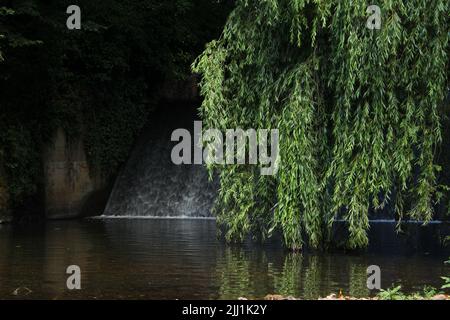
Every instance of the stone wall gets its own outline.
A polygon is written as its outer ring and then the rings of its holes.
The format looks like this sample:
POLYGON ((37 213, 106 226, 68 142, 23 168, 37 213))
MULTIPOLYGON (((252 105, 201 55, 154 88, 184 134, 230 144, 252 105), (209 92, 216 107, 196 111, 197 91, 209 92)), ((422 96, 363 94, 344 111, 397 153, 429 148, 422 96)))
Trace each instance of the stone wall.
MULTIPOLYGON (((63 130, 59 129, 55 135, 54 142, 47 147, 43 154, 45 195, 45 211, 47 219, 62 219, 75 218, 102 214, 106 205, 113 186, 113 179, 107 179, 93 173, 90 169, 87 161, 83 143, 81 139, 76 139, 69 142, 63 130)), ((165 81, 159 88, 159 92, 164 102, 179 101, 195 101, 199 98, 198 79, 197 75, 192 75, 184 80, 165 81)))
POLYGON ((159 92, 162 98, 167 102, 190 101, 196 101, 199 97, 199 86, 198 88, 199 77, 193 74, 183 80, 167 80, 159 87, 159 92))
POLYGON ((56 134, 53 145, 52 143, 44 153, 45 210, 47 219, 63 219, 102 214, 105 205, 109 195, 110 189, 107 180, 91 173, 86 157, 83 143, 80 138, 69 142, 63 130, 59 129, 56 134))

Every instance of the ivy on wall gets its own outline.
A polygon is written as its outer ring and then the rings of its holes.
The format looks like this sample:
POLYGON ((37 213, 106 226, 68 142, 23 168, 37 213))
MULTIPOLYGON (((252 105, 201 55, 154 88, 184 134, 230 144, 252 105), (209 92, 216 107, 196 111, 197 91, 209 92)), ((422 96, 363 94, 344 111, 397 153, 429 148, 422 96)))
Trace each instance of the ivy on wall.
POLYGON ((134 141, 158 102, 157 86, 167 79, 178 79, 190 73, 189 64, 201 51, 205 43, 218 34, 230 6, 222 1, 200 0, 132 0, 128 1, 110 0, 100 1, 80 0, 75 3, 81 8, 81 30, 70 30, 66 27, 67 7, 73 3, 67 0, 16 0, 0 2, 0 124, 0 162, 4 168, 8 194, 12 208, 20 207, 42 191, 42 149, 50 143, 57 127, 65 129, 69 139, 82 137, 91 168, 106 176, 116 173, 118 168, 127 158, 134 141))

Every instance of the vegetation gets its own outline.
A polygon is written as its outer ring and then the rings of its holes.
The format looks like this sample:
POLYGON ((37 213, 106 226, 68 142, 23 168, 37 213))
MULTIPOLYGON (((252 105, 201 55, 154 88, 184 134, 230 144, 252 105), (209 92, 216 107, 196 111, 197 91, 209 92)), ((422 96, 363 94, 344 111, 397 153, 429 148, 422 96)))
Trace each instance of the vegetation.
MULTIPOLYGON (((425 286, 422 292, 419 292, 411 294, 406 294, 401 291, 401 286, 397 286, 384 290, 382 289, 377 296, 379 298, 382 300, 412 300, 431 299, 437 295, 442 295, 444 292, 437 289, 429 286, 425 286)), ((450 277, 440 277, 445 281, 441 289, 450 289, 450 277)), ((450 259, 444 263, 450 264, 450 259)))
POLYGON ((382 300, 427 300, 431 299, 437 295, 442 294, 442 292, 438 291, 434 288, 430 287, 425 287, 422 292, 419 292, 411 294, 406 294, 401 291, 401 285, 396 287, 385 290, 381 290, 377 297, 382 300))
POLYGON ((221 187, 216 209, 219 223, 224 227, 228 241, 240 241, 250 233, 269 236, 273 230, 280 229, 289 248, 301 249, 305 238, 314 248, 329 240, 332 225, 337 217, 348 221, 348 246, 352 248, 367 246, 368 212, 392 205, 399 220, 407 218, 429 221, 433 218, 434 206, 440 199, 444 190, 437 179, 440 168, 435 156, 442 139, 442 109, 448 83, 449 35, 448 0, 437 0, 432 2, 391 0, 378 2, 382 13, 382 27, 379 31, 367 28, 367 1, 303 0, 242 0, 237 2, 220 37, 210 43, 193 65, 193 70, 202 74, 201 89, 204 99, 201 110, 205 128, 259 128, 280 129, 280 167, 277 176, 260 176, 257 166, 233 165, 210 165, 210 171, 218 171, 221 187))
POLYGON ((217 35, 227 14, 229 5, 223 1, 203 0, 178 0, 170 1, 148 0, 132 0, 128 1, 110 0, 96 1, 80 0, 75 3, 81 8, 82 30, 68 30, 66 26, 66 10, 72 1, 2 0, 0 6, 0 125, 0 182, 4 174, 5 184, 0 183, 0 199, 8 199, 10 206, 17 209, 34 199, 38 199, 42 188, 42 171, 41 156, 43 148, 52 138, 57 127, 63 128, 71 139, 76 136, 83 139, 91 167, 106 176, 115 173, 118 167, 127 157, 136 136, 147 120, 149 114, 158 103, 158 87, 168 79, 179 79, 190 73, 189 64, 201 52, 205 43, 217 35), (2 185, 7 185, 6 192, 2 185))
MULTIPOLYGON (((447 277, 443 276, 442 279, 443 279, 445 283, 444 284, 441 288, 442 289, 450 289, 450 277, 447 277)), ((448 260, 444 263, 449 264, 450 264, 450 259, 449 257, 449 260, 448 260)))

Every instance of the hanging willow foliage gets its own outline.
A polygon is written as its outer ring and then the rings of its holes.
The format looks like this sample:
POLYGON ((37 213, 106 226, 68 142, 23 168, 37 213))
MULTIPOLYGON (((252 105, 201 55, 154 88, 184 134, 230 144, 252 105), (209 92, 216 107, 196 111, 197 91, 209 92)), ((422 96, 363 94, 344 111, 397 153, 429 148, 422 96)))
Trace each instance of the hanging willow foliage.
POLYGON ((201 90, 204 100, 200 109, 204 128, 256 128, 279 129, 280 166, 276 176, 260 176, 258 167, 247 165, 210 165, 210 170, 219 172, 221 186, 216 208, 218 222, 225 227, 227 240, 242 240, 249 232, 268 236, 276 227, 282 230, 286 246, 300 250, 305 237, 314 248, 329 239, 332 223, 338 216, 348 222, 349 246, 353 248, 367 246, 368 210, 382 208, 388 203, 392 203, 400 220, 404 216, 429 222, 433 216, 433 205, 438 194, 436 175, 440 168, 434 162, 434 152, 441 140, 439 107, 444 99, 447 83, 450 0, 387 0, 379 1, 301 0, 240 0, 231 14, 220 38, 208 44, 204 52, 193 65, 193 70, 202 75, 201 90), (378 4, 381 9, 382 28, 371 30, 365 26, 369 15, 366 11, 369 4, 378 4))

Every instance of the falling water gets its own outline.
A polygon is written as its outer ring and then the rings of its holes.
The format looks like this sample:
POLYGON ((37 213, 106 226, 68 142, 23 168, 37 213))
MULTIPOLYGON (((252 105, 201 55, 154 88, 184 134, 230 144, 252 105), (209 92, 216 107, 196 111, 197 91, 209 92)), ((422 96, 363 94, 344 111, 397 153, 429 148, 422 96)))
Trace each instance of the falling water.
POLYGON ((117 180, 103 215, 110 216, 126 216, 165 217, 211 217, 211 211, 217 188, 217 183, 209 181, 206 168, 201 165, 177 165, 173 164, 170 157, 172 148, 177 142, 171 142, 171 133, 178 128, 184 128, 193 131, 193 123, 195 119, 196 111, 189 106, 183 105, 178 105, 164 108, 153 115, 147 128, 137 143, 127 163, 117 180))

